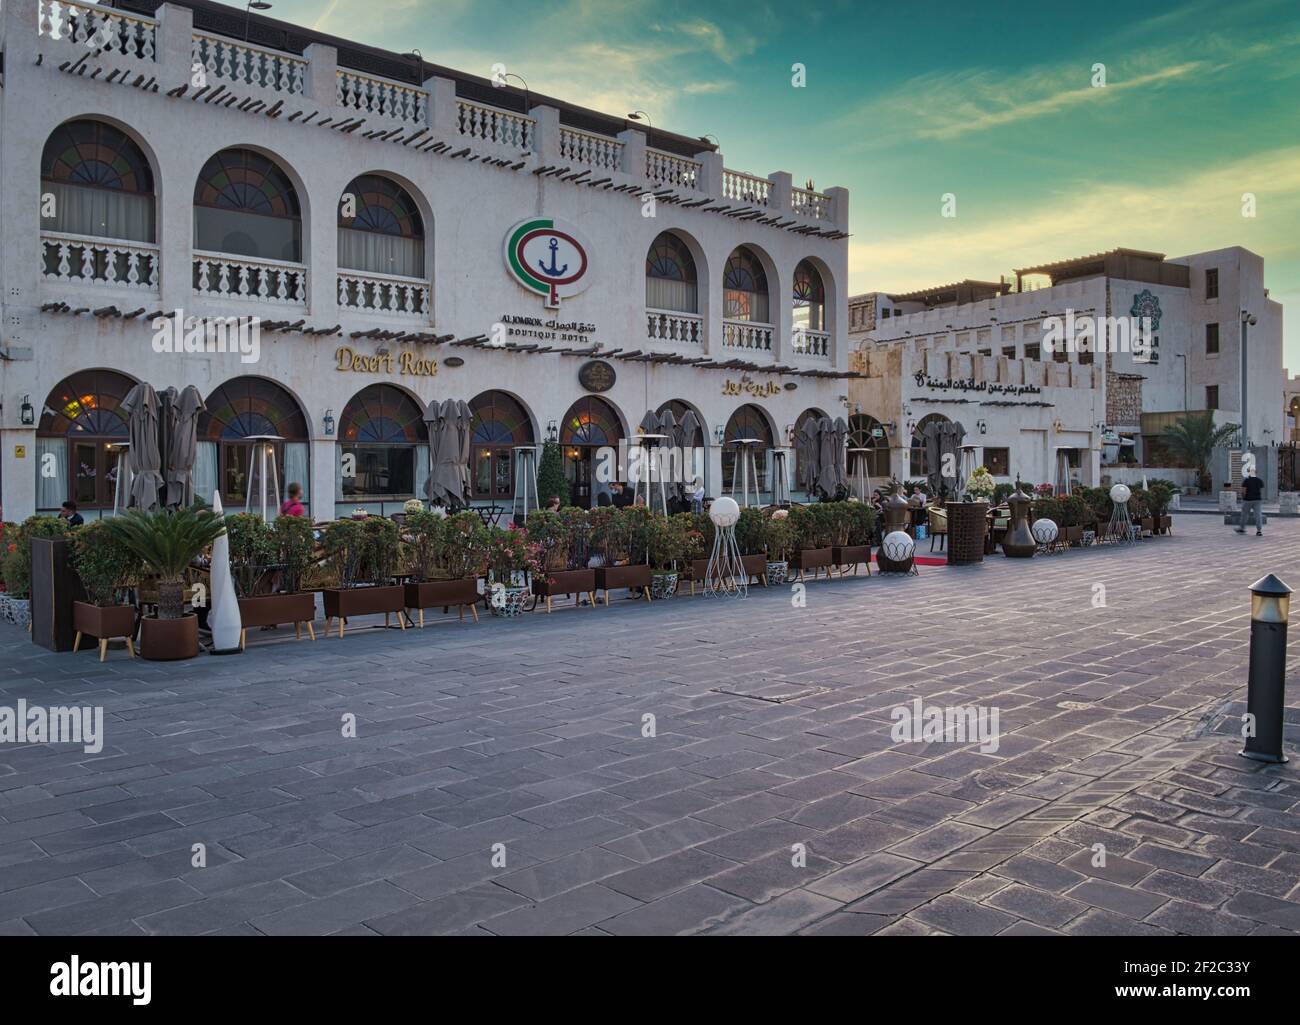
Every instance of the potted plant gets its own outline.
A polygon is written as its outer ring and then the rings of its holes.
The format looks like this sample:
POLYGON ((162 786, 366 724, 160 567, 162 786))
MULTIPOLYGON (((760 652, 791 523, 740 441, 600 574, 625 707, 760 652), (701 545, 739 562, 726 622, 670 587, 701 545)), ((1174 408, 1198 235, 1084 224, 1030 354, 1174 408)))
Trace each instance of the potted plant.
POLYGON ((441 606, 445 612, 453 605, 458 607, 458 617, 463 620, 465 607, 469 607, 474 619, 478 621, 479 577, 487 534, 477 513, 465 512, 449 518, 434 511, 422 508, 408 513, 404 526, 403 539, 409 559, 408 568, 411 579, 403 583, 404 608, 418 610, 418 624, 424 627, 424 610, 441 606))
POLYGON ((761 580, 766 587, 767 562, 766 547, 767 534, 770 517, 766 511, 752 506, 741 509, 735 529, 737 543, 745 572, 751 580, 761 580))
POLYGON ((527 530, 512 526, 506 529, 489 527, 486 556, 489 579, 489 607, 493 616, 511 618, 518 617, 531 590, 531 576, 542 573, 541 547, 530 541, 527 530))
POLYGON ((6 588, 3 598, 3 620, 28 628, 31 622, 30 613, 32 558, 31 541, 35 538, 64 539, 69 533, 66 521, 57 517, 35 515, 27 518, 21 525, 7 524, 5 534, 7 541, 2 573, 6 588))
POLYGON ((842 575, 846 573, 848 566, 852 566, 854 575, 857 575, 859 564, 866 565, 868 576, 871 571, 872 546, 871 541, 874 533, 875 511, 869 504, 852 499, 841 503, 834 520, 835 540, 832 557, 833 564, 840 567, 842 575))
POLYGON ((563 507, 558 513, 539 509, 528 515, 527 526, 530 539, 541 548, 542 571, 532 577, 532 592, 539 598, 545 598, 548 613, 552 611, 553 599, 556 595, 585 595, 594 607, 596 570, 588 566, 591 528, 587 513, 582 508, 563 507))
POLYGON ((790 510, 783 508, 774 509, 767 521, 765 539, 766 565, 765 582, 774 585, 783 585, 788 578, 790 557, 796 543, 796 533, 789 517, 790 510))
POLYGON ((1108 534, 1110 521, 1113 510, 1113 505, 1109 493, 1109 488, 1103 487, 1081 489, 1081 496, 1088 506, 1091 518, 1095 528, 1095 537, 1099 540, 1103 538, 1108 534))
POLYGON ((1058 523, 1063 541, 1070 545, 1077 545, 1082 541, 1083 525, 1089 514, 1089 508, 1080 496, 1071 494, 1057 500, 1061 515, 1061 519, 1058 523))
POLYGON ((200 506, 188 506, 173 510, 163 509, 147 512, 132 510, 107 521, 113 537, 141 561, 145 569, 157 577, 157 617, 144 617, 140 623, 140 644, 142 658, 154 660, 174 660, 195 657, 198 653, 198 625, 196 615, 184 612, 185 577, 193 561, 207 550, 227 528, 223 518, 200 506))
POLYGON ((602 556, 603 565, 596 567, 596 588, 604 591, 605 605, 609 605, 609 590, 618 588, 641 589, 647 601, 651 600, 652 573, 646 558, 646 546, 650 512, 645 507, 630 506, 625 508, 613 510, 609 517, 597 517, 598 510, 592 510, 593 526, 592 541, 602 556))
POLYGON ((323 595, 327 634, 334 618, 339 618, 339 637, 343 638, 347 619, 357 616, 384 613, 387 627, 391 613, 398 613, 401 629, 406 629, 403 613, 405 594, 403 585, 393 583, 399 551, 400 537, 397 525, 385 517, 369 516, 363 519, 335 521, 326 527, 324 538, 325 552, 337 575, 338 587, 324 589, 323 595))
POLYGON ((1167 513, 1177 489, 1171 482, 1163 479, 1155 479, 1150 481, 1147 489, 1148 503, 1153 524, 1153 535, 1167 534, 1172 529, 1172 518, 1167 513))
POLYGON ((791 553, 790 567, 799 570, 799 579, 802 580, 806 571, 813 570, 814 580, 821 569, 826 569, 829 574, 833 559, 833 551, 831 539, 832 523, 834 515, 825 508, 831 503, 817 503, 809 505, 793 505, 790 510, 789 520, 795 535, 795 544, 791 553))
POLYGON ((967 495, 974 500, 989 502, 993 499, 998 486, 991 474, 985 466, 978 466, 971 474, 967 481, 965 490, 967 495))
POLYGON ((1165 429, 1161 439, 1167 451, 1176 461, 1174 465, 1189 466, 1196 470, 1199 487, 1204 492, 1211 491, 1212 479, 1208 466, 1215 450, 1231 441, 1240 432, 1240 425, 1231 423, 1216 425, 1214 413, 1208 411, 1201 413, 1187 413, 1165 429))
POLYGON ((109 639, 125 638, 128 653, 134 658, 135 606, 125 601, 125 591, 134 583, 141 569, 140 560, 114 536, 106 520, 100 519, 80 527, 72 536, 72 562, 86 594, 86 601, 73 601, 73 625, 76 632, 73 651, 78 651, 83 636, 95 637, 99 642, 100 662, 106 659, 109 639))
POLYGON ((647 556, 652 569, 651 595, 653 599, 670 598, 676 593, 680 576, 703 549, 703 534, 696 529, 693 514, 680 513, 672 516, 651 515, 647 524, 647 556))
POLYGON ((245 644, 247 629, 293 624, 298 638, 305 623, 310 637, 314 641, 315 592, 301 590, 301 585, 314 559, 314 533, 310 521, 305 517, 281 516, 269 525, 259 515, 239 513, 227 517, 227 534, 230 539, 231 568, 241 620, 241 647, 245 644))
POLYGON ((1144 489, 1139 487, 1132 487, 1128 507, 1131 522, 1140 529, 1142 536, 1153 532, 1154 522, 1150 513, 1148 492, 1144 489))

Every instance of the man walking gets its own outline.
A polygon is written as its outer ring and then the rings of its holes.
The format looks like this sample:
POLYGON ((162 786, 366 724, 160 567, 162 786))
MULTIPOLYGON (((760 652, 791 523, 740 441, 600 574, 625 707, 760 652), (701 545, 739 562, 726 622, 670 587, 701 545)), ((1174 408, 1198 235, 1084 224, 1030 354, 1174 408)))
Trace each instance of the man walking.
POLYGON ((1264 484, 1263 480, 1257 476, 1252 466, 1242 483, 1243 489, 1243 496, 1240 525, 1236 532, 1244 535, 1248 516, 1253 517, 1256 527, 1256 536, 1262 536, 1262 526, 1263 520, 1262 503, 1264 484))

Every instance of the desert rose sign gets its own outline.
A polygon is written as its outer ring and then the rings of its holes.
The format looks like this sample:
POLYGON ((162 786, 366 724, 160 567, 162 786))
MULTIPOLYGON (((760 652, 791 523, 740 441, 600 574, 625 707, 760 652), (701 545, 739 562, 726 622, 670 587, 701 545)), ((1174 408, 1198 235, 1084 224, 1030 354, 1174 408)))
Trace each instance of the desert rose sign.
POLYGON ((504 257, 508 270, 522 286, 545 297, 545 307, 552 309, 559 308, 560 300, 582 292, 589 282, 589 248, 583 236, 571 225, 548 218, 533 218, 519 223, 510 230, 505 240, 504 257))

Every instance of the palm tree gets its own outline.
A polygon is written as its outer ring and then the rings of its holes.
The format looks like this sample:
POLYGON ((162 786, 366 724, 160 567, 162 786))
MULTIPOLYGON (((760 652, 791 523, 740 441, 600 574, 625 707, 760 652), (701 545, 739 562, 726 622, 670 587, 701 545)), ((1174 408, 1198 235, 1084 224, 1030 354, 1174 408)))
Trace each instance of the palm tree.
POLYGON ((159 619, 180 619, 183 614, 184 576, 194 558, 207 549, 225 530, 225 519, 198 505, 173 510, 161 509, 150 512, 133 510, 107 521, 114 537, 158 576, 159 619))
POLYGON ((1241 425, 1231 424, 1216 426, 1212 411, 1185 415, 1164 430, 1162 441, 1173 457, 1198 470, 1199 482, 1202 490, 1208 490, 1207 479, 1209 475, 1207 467, 1214 450, 1224 444, 1239 431, 1241 425))

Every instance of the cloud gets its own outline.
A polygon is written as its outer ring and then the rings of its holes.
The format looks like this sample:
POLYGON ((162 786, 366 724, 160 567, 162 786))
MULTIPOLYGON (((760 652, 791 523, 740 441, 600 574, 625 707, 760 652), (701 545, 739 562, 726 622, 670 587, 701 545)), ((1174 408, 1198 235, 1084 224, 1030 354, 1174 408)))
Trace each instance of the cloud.
MULTIPOLYGON (((849 257, 853 290, 901 291, 964 278, 993 279, 1011 269, 1125 246, 1164 252, 1174 256, 1239 245, 1266 256, 1275 279, 1280 265, 1300 262, 1300 236, 1294 229, 1300 221, 1300 145, 1254 153, 1237 161, 1188 174, 1179 179, 1146 185, 1080 183, 1030 207, 1015 205, 969 219, 939 220, 937 204, 934 228, 919 231, 914 223, 893 237, 851 242, 849 257), (1241 194, 1249 192, 1257 195, 1257 217, 1241 217, 1241 194)), ((1273 281, 1274 292, 1282 291, 1279 282, 1273 281)))

